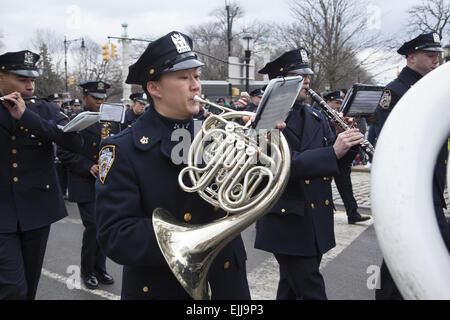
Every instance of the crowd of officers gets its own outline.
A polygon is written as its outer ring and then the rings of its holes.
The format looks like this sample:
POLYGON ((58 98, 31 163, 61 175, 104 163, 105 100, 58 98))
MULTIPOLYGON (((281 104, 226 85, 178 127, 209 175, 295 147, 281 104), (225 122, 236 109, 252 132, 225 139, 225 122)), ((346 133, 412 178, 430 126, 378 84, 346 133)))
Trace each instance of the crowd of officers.
MULTIPOLYGON (((123 266, 122 299, 190 299, 169 268, 159 249, 151 221, 153 210, 159 206, 170 211, 176 220, 189 224, 205 224, 225 216, 226 212, 203 201, 197 193, 183 193, 178 184, 178 175, 183 166, 171 162, 171 151, 175 144, 170 135, 176 128, 185 128, 193 135, 193 121, 205 119, 209 114, 219 112, 211 105, 197 104, 192 97, 202 95, 199 70, 203 65, 194 52, 191 38, 180 32, 173 31, 150 44, 138 60, 130 67, 126 83, 142 85, 142 92, 131 95, 133 106, 127 110, 124 123, 112 125, 110 137, 101 137, 103 123, 98 123, 78 132, 64 132, 61 128, 82 111, 97 111, 107 98, 108 82, 87 80, 79 84, 83 93, 82 99, 63 100, 61 94, 53 94, 46 99, 33 98, 35 79, 38 75, 36 66, 39 56, 31 51, 10 52, 0 55, 0 146, 2 155, 0 163, 0 299, 35 299, 51 224, 67 216, 64 198, 68 186, 67 199, 77 204, 84 227, 81 254, 81 275, 86 288, 97 289, 100 283, 111 284, 115 281, 107 272, 105 265, 106 256, 123 266)), ((306 103, 312 71, 306 48, 298 48, 284 53, 267 64, 259 72, 273 78, 300 75, 304 78, 302 89, 282 128, 291 152, 291 176, 282 197, 256 224, 255 247, 273 253, 279 265, 280 277, 276 299, 327 299, 324 280, 319 270, 322 255, 335 246, 332 191, 331 184, 334 179, 345 205, 350 224, 368 220, 357 212, 350 179, 351 164, 358 153, 363 136, 357 128, 343 130, 330 121, 324 113, 306 103)), ((396 80, 387 86, 376 112, 382 124, 399 99, 413 83, 438 66, 435 53, 443 50, 435 33, 421 35, 405 44, 397 51, 408 59, 408 64, 396 80)), ((225 246, 213 262, 208 275, 213 299, 251 299, 246 274, 246 253, 240 234, 225 246)), ((441 232, 448 245, 450 230, 441 210, 445 205, 442 195, 445 182, 445 167, 448 150, 443 146, 436 168, 434 193, 435 206, 441 232)), ((243 94, 229 108, 255 112, 264 92, 262 88, 243 94)), ((384 262, 382 268, 382 287, 376 298, 385 299, 401 298, 384 262)), ((324 94, 324 99, 337 110, 344 96, 341 89, 324 94)), ((225 99, 218 99, 216 104, 226 104, 225 99)))

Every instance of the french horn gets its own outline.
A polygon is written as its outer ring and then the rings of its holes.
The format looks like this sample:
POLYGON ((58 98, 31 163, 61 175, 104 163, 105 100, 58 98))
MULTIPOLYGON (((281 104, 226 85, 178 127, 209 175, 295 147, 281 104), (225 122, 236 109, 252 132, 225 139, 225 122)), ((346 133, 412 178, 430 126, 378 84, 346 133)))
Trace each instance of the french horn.
POLYGON ((439 231, 434 212, 432 193, 432 180, 436 158, 443 143, 450 136, 450 107, 448 97, 450 78, 450 64, 446 63, 426 75, 407 91, 391 112, 378 139, 371 172, 371 192, 375 231, 384 259, 399 290, 405 299, 450 299, 450 257, 439 231))
POLYGON ((207 279, 207 274, 212 263, 223 247, 270 209, 278 201, 288 181, 290 170, 290 154, 287 142, 279 129, 256 134, 249 126, 250 121, 245 125, 240 124, 239 120, 246 116, 251 117, 253 113, 228 109, 195 96, 196 101, 209 104, 224 111, 219 115, 211 114, 204 122, 201 129, 196 135, 189 149, 187 166, 179 173, 179 185, 185 192, 197 192, 205 201, 226 211, 228 216, 204 225, 189 225, 175 220, 169 212, 161 208, 156 208, 153 213, 153 226, 160 249, 174 275, 191 297, 197 300, 211 299, 212 292, 207 279), (189 185, 184 182, 185 178, 191 181, 189 185))

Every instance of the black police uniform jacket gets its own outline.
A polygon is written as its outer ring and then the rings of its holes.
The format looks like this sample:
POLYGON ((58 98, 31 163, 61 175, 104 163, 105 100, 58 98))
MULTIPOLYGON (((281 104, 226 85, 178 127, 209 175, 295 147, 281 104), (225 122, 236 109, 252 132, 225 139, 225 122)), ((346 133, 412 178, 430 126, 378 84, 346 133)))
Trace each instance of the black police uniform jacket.
MULTIPOLYGON (((57 155, 60 160, 66 167, 68 171, 68 200, 72 202, 83 203, 95 201, 95 178, 90 174, 90 169, 93 165, 98 164, 98 157, 101 139, 102 123, 98 122, 79 132, 79 133, 83 139, 83 144, 82 149, 78 152, 73 152, 64 148, 58 148, 57 155)), ((117 125, 114 124, 111 129, 111 133, 118 133, 119 129, 117 125)))
POLYGON ((26 104, 25 111, 19 121, 12 118, 8 110, 0 103, 0 148, 1 152, 0 163, 0 233, 16 232, 19 225, 21 231, 28 231, 46 226, 67 216, 67 212, 58 181, 55 165, 55 156, 53 142, 76 151, 81 148, 82 141, 77 133, 63 133, 57 125, 65 125, 69 119, 61 112, 58 106, 43 100, 36 100, 26 104))
MULTIPOLYGON (((122 299, 189 299, 189 297, 173 275, 159 249, 152 224, 152 213, 155 208, 161 207, 170 211, 177 220, 192 224, 204 224, 224 216, 224 212, 215 208, 202 199, 197 193, 183 192, 178 183, 178 175, 184 164, 175 165, 171 159, 171 151, 176 142, 171 141, 171 130, 162 117, 151 106, 136 122, 133 126, 114 136, 103 141, 100 156, 101 173, 96 183, 96 212, 97 238, 101 247, 107 256, 123 266, 122 299), (105 161, 104 153, 111 155, 105 161)), ((213 299, 250 299, 245 267, 246 254, 241 237, 237 235, 221 252, 214 261, 209 273, 209 281, 211 285, 213 299)), ((189 128, 192 134, 194 121, 190 119, 189 128)))
MULTIPOLYGON (((291 154, 291 175, 286 188, 281 198, 270 211, 256 222, 256 230, 255 248, 279 254, 299 256, 315 256, 326 252, 335 246, 332 190, 331 186, 332 176, 339 174, 339 169, 348 159, 347 155, 338 161, 332 146, 336 137, 331 130, 328 121, 322 113, 305 104, 295 104, 289 115, 283 133, 289 145, 291 154)), ((354 156, 353 151, 349 151, 350 157, 354 156)))

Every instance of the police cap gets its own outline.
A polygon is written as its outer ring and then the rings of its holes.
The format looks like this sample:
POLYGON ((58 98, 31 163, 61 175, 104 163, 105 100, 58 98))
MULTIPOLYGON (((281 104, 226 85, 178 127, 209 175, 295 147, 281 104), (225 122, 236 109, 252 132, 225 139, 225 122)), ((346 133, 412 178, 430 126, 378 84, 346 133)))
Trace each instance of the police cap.
POLYGON ((259 70, 259 73, 264 74, 268 74, 270 80, 279 76, 284 76, 290 73, 294 74, 303 75, 312 75, 313 73, 310 67, 309 63, 309 59, 307 50, 303 48, 298 48, 284 53, 267 64, 263 69, 259 70))
POLYGON ((323 96, 325 101, 329 101, 333 100, 336 101, 341 102, 343 101, 342 96, 342 95, 341 91, 337 90, 337 91, 330 92, 323 96))
POLYGON ((58 102, 62 101, 62 96, 60 94, 56 93, 49 95, 47 99, 52 102, 58 102))
POLYGON ((79 84, 80 88, 81 86, 84 94, 88 94, 96 98, 101 99, 106 99, 107 95, 106 90, 111 87, 111 85, 103 81, 98 81, 88 80, 79 84))
POLYGON ((414 53, 420 51, 433 51, 442 52, 443 50, 441 46, 440 39, 439 35, 434 32, 429 33, 421 34, 415 38, 409 41, 404 43, 397 51, 399 54, 407 56, 409 54, 414 53))
POLYGON ((129 73, 125 82, 129 84, 141 84, 144 88, 148 81, 156 80, 163 73, 199 67, 205 65, 197 59, 197 55, 192 51, 193 43, 190 37, 180 32, 172 31, 166 35, 150 43, 144 52, 136 62, 129 67, 129 73))
POLYGON ((78 99, 73 99, 70 101, 70 105, 73 106, 81 106, 80 100, 78 99))
POLYGON ((36 64, 40 57, 39 55, 28 50, 16 52, 8 52, 4 54, 0 55, 0 71, 13 73, 23 77, 34 78, 38 77, 39 73, 38 75, 36 64))
POLYGON ((256 89, 250 92, 250 96, 253 97, 253 96, 262 97, 264 92, 262 89, 258 88, 259 89, 256 89))
POLYGON ((141 92, 142 93, 134 93, 129 96, 129 97, 131 100, 140 102, 144 104, 147 104, 147 96, 146 94, 141 92))

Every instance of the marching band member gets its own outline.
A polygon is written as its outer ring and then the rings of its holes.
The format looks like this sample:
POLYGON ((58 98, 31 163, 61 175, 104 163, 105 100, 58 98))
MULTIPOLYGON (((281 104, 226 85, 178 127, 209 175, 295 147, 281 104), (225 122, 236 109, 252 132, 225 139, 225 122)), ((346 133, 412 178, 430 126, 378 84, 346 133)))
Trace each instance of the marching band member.
POLYGON ((354 156, 352 148, 363 141, 363 137, 357 128, 339 133, 337 137, 332 133, 328 120, 322 113, 317 112, 304 102, 306 98, 306 91, 310 83, 309 77, 313 73, 310 67, 307 51, 303 47, 285 53, 270 62, 259 72, 263 74, 268 74, 270 79, 280 76, 291 76, 302 75, 304 79, 303 86, 286 121, 286 128, 283 133, 288 142, 291 153, 291 177, 281 198, 269 212, 257 221, 255 247, 273 253, 279 264, 280 270, 280 277, 276 299, 327 299, 324 281, 319 269, 322 255, 335 246, 331 177, 338 174, 341 167, 351 160, 346 159, 354 156))
MULTIPOLYGON (((381 128, 398 101, 407 91, 407 90, 424 76, 439 66, 439 55, 443 50, 441 46, 439 35, 433 32, 419 35, 415 38, 405 43, 398 49, 398 53, 405 56, 407 60, 407 64, 402 70, 396 79, 389 83, 385 88, 376 111, 377 118, 381 128)), ((448 146, 446 140, 441 149, 437 159, 433 177, 433 199, 436 217, 441 234, 447 247, 450 252, 450 227, 445 218, 443 210, 446 206, 444 195, 448 154, 448 146)), ((377 300, 394 299, 403 299, 383 259, 381 266, 380 279, 380 289, 377 289, 375 296, 377 300)))
MULTIPOLYGON (((192 136, 194 127, 193 118, 199 111, 199 103, 192 98, 201 95, 199 68, 203 65, 192 50, 192 41, 187 35, 174 31, 148 44, 147 48, 135 64, 129 67, 129 74, 126 83, 142 85, 144 91, 151 100, 149 109, 128 129, 103 141, 101 146, 99 178, 96 183, 96 203, 97 237, 106 255, 116 262, 124 266, 121 299, 190 299, 169 268, 159 248, 152 225, 152 216, 154 208, 161 207, 170 211, 178 221, 183 221, 187 224, 199 224, 211 222, 226 215, 223 211, 207 203, 196 193, 185 193, 178 184, 178 175, 183 166, 175 164, 171 157, 171 151, 177 142, 171 140, 171 133, 178 128, 185 128, 192 136)), ((237 237, 227 244, 213 262, 208 278, 212 291, 212 299, 251 299, 246 276, 246 255, 241 237, 237 237)))
POLYGON ((2 156, 0 160, 0 299, 34 299, 36 294, 51 224, 67 216, 67 212, 58 181, 55 165, 55 158, 53 142, 75 151, 80 150, 82 143, 78 133, 64 133, 57 125, 65 125, 70 119, 61 111, 59 106, 42 99, 30 99, 26 105, 24 99, 32 97, 35 89, 35 80, 38 76, 36 64, 40 56, 28 50, 16 52, 8 52, 0 56, 0 148, 2 156))
MULTIPOLYGON (((110 284, 114 283, 113 277, 106 272, 106 257, 98 245, 96 237, 95 215, 95 181, 97 177, 99 168, 98 161, 98 156, 99 148, 102 137, 102 130, 103 124, 99 121, 79 132, 84 142, 81 152, 73 152, 62 148, 58 148, 58 157, 61 161, 68 171, 68 200, 72 202, 76 202, 84 228, 81 251, 81 274, 82 280, 86 287, 90 289, 98 289, 99 283, 106 284, 110 284)), ((83 91, 83 95, 84 111, 98 112, 102 103, 104 103, 107 97, 107 90, 111 85, 102 81, 87 80, 79 84, 83 91)), ((119 132, 119 128, 115 125, 114 133, 119 132)))

